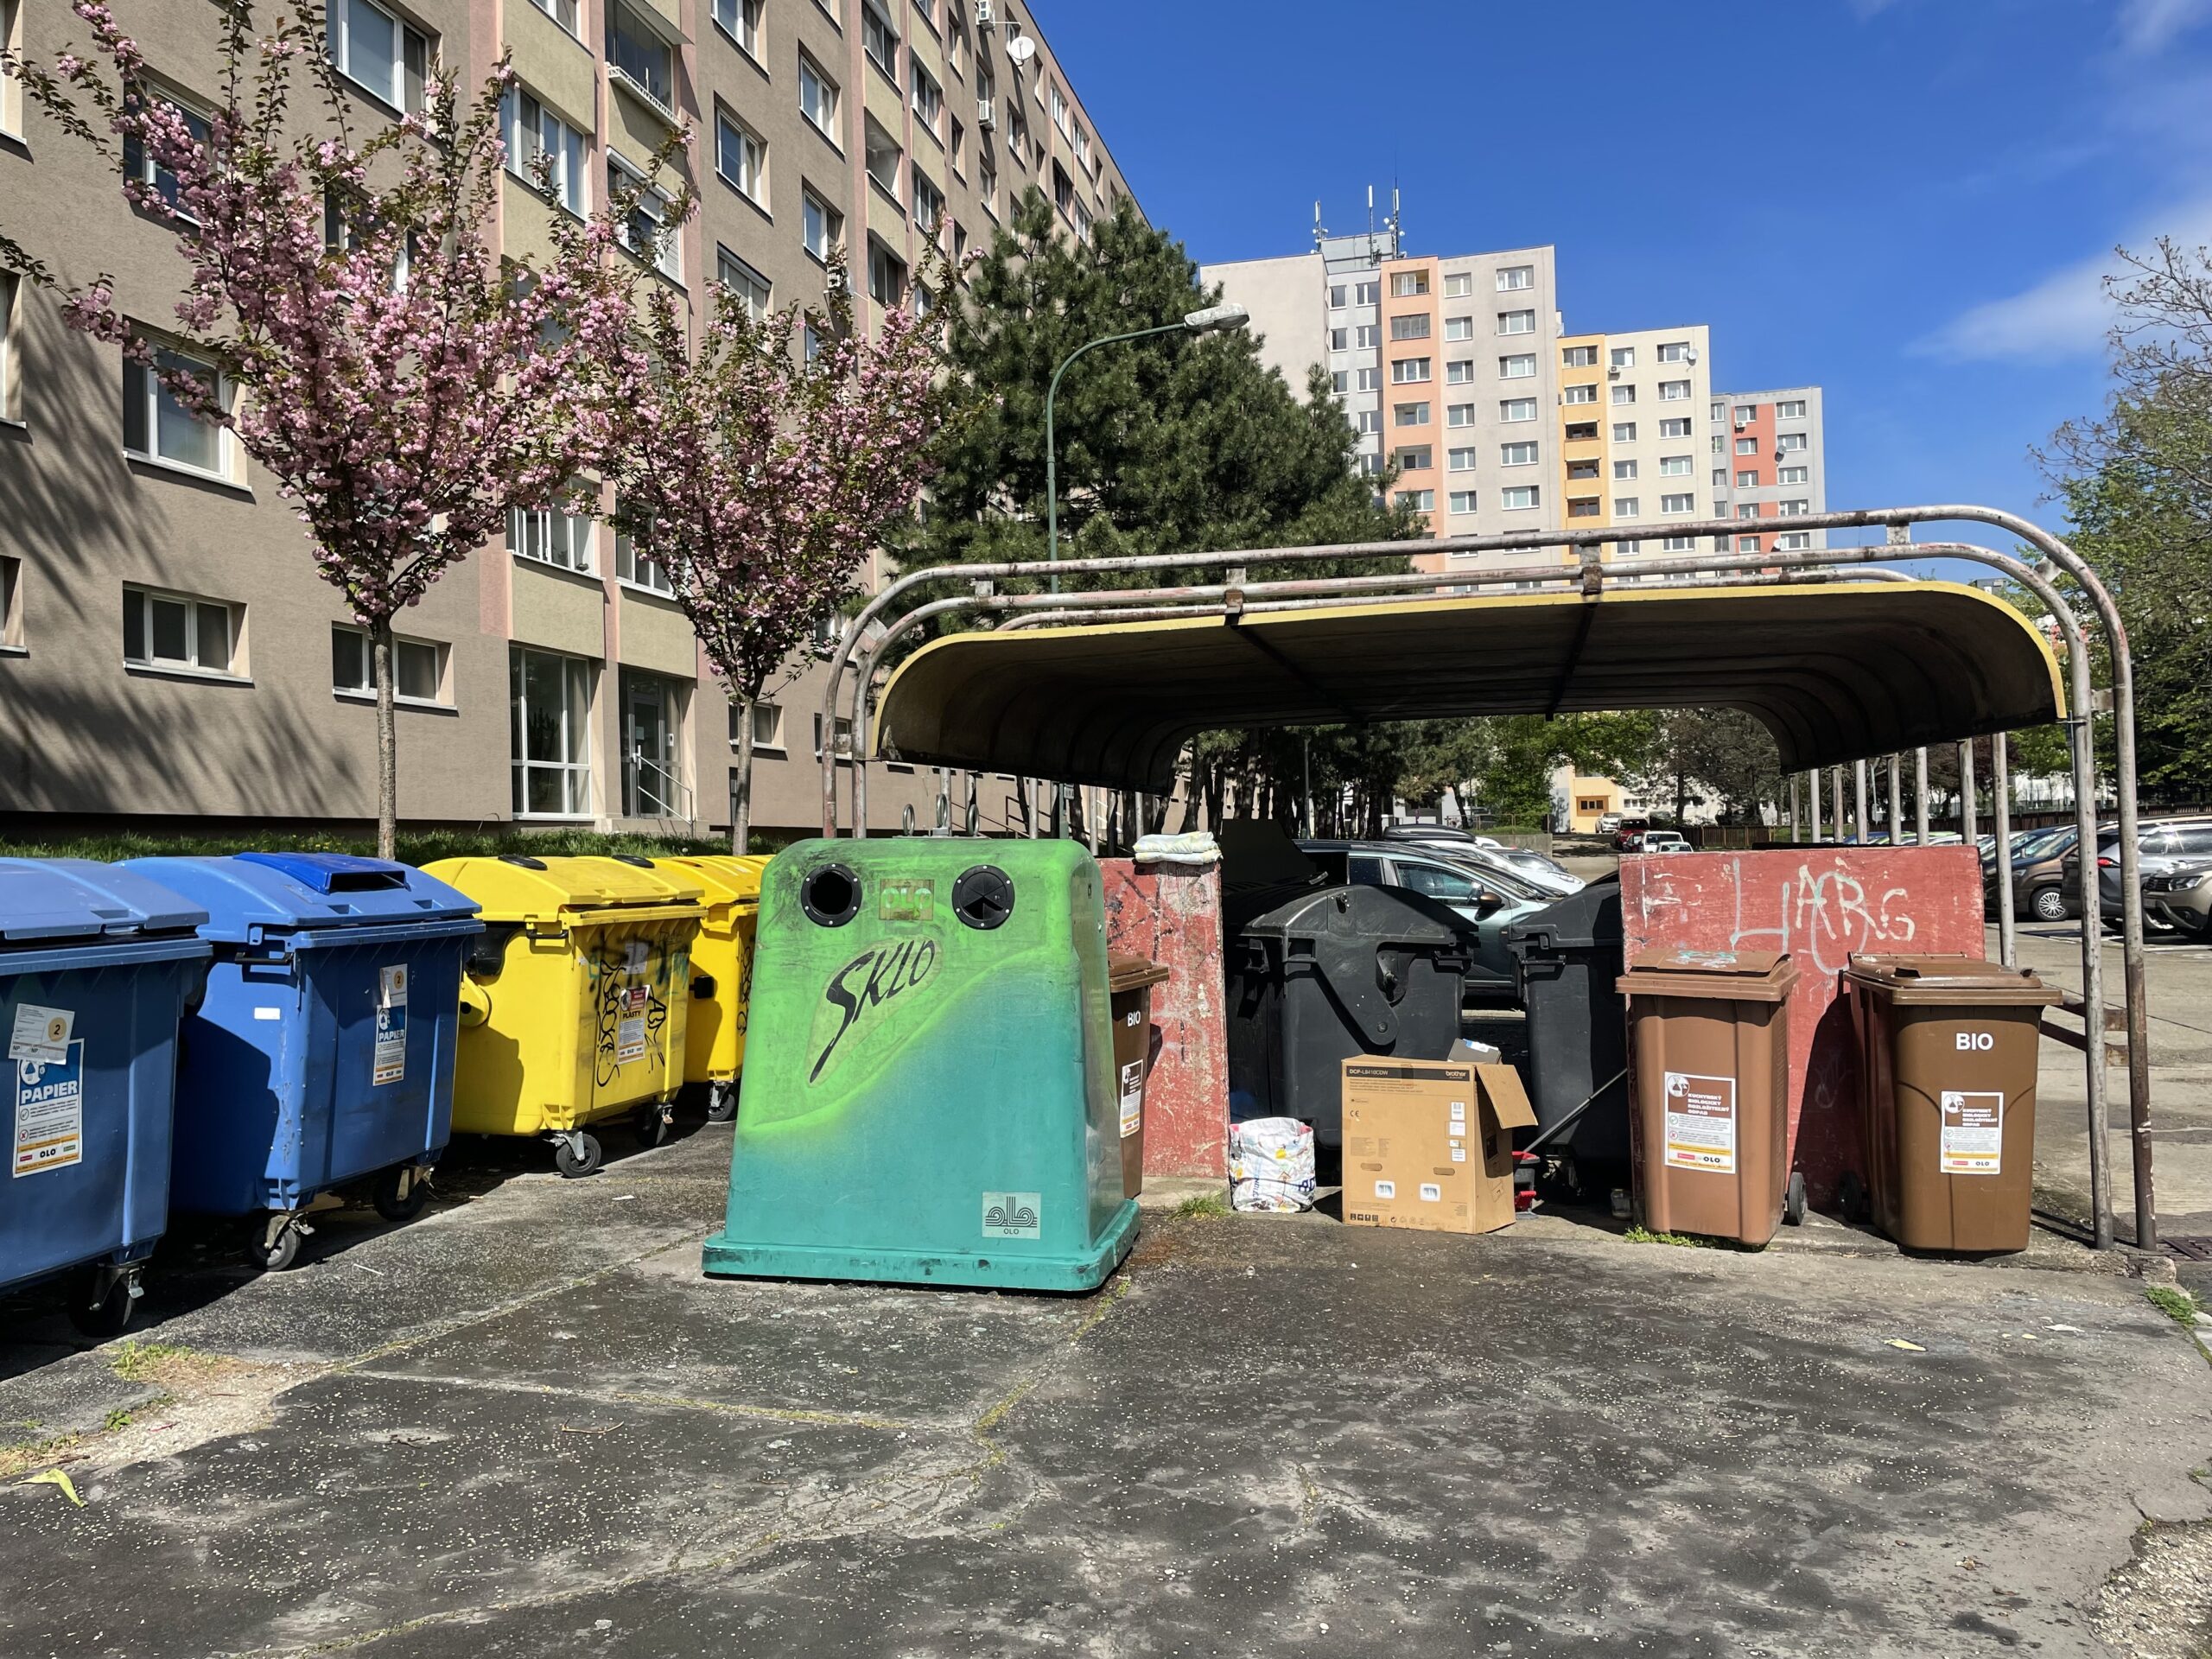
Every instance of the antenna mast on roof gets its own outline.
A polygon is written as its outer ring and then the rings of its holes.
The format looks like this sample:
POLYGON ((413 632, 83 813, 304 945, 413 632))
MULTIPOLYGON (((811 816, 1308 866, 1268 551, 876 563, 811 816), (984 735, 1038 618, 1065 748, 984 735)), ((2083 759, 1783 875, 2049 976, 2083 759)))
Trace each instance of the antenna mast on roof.
POLYGON ((1322 220, 1321 202, 1317 199, 1314 203, 1313 223, 1313 235, 1314 245, 1317 251, 1322 248, 1328 234, 1322 220))

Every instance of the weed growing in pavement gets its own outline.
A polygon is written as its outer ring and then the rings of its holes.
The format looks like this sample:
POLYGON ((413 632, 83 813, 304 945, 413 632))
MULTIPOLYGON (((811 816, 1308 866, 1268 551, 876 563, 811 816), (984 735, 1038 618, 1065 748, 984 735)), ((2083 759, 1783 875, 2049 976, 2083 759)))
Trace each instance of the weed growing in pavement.
POLYGON ((2146 1300, 2176 1322, 2186 1327, 2195 1326, 2198 1309, 2193 1297, 2187 1292, 2171 1287, 2152 1286, 2144 1288, 2146 1300))
POLYGON ((139 1382, 153 1381, 158 1372, 174 1364, 186 1364, 209 1357, 182 1345, 148 1342, 127 1341, 121 1344, 109 1361, 111 1373, 125 1381, 139 1382))
POLYGON ((1173 1215, 1183 1217, 1225 1217, 1232 1213, 1230 1205, 1217 1193, 1201 1193, 1185 1198, 1174 1209, 1173 1215))
POLYGON ((1623 1235, 1624 1241, 1634 1243, 1651 1243, 1689 1249, 1714 1249, 1714 1241, 1701 1236, 1668 1232, 1654 1231, 1637 1224, 1630 1226, 1623 1235))

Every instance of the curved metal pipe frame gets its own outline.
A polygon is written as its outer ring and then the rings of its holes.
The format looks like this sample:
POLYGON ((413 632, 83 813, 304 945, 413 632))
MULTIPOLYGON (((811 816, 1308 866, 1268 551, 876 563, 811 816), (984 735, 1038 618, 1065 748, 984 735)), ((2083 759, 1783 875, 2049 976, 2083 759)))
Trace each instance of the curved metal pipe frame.
MULTIPOLYGON (((2156 1249, 2139 856, 2133 673, 2125 626, 2111 596, 2094 571, 2065 542, 2030 521, 1992 507, 1948 504, 1797 515, 1792 531, 1885 528, 1891 537, 1886 545, 1634 562, 1637 575, 1736 574, 1750 578, 1852 563, 1947 556, 1972 560, 2006 573, 2044 602, 2068 640, 2074 709, 2068 721, 2076 801, 2094 1239, 2097 1248, 2110 1248, 2113 1236, 2106 1153, 2101 897, 2093 862, 2096 846, 2093 709, 2086 643, 2078 622, 2044 573, 2054 565, 2088 595, 2097 612, 2112 662, 2122 903, 2122 942, 2138 1247, 2156 1249), (1986 524, 2021 537, 2043 556, 2037 566, 1970 543, 1910 542, 1910 525, 1942 521, 1986 524)), ((1064 561, 932 567, 900 576, 875 595, 842 633, 823 696, 824 730, 834 732, 839 690, 864 632, 916 587, 934 581, 982 582, 1068 574, 1127 575, 1166 569, 1236 570, 1251 565, 1392 558, 1423 554, 1595 548, 1605 543, 1667 537, 1733 537, 1735 521, 1716 520, 1662 525, 1622 525, 1398 542, 1064 561)), ((1069 595, 979 595, 918 607, 896 628, 958 608, 1055 608, 1075 613, 1229 597, 1227 584, 1217 587, 1110 590, 1069 595)), ((1243 584, 1241 595, 1391 591, 1407 587, 1459 589, 1560 580, 1563 567, 1556 563, 1486 571, 1243 584)), ((856 834, 865 835, 867 727, 856 717, 854 761, 856 834)), ((835 745, 825 743, 822 770, 824 836, 837 834, 835 745)), ((857 717, 867 703, 874 661, 893 635, 889 629, 866 648, 866 664, 853 698, 857 717)), ((1999 840, 1999 887, 2009 889, 2010 869, 1999 840)), ((1576 578, 1605 569, 1585 559, 1576 578)), ((2011 933, 2009 907, 2001 908, 2000 933, 2011 933)), ((2007 815, 1999 795, 1999 831, 2007 815)))

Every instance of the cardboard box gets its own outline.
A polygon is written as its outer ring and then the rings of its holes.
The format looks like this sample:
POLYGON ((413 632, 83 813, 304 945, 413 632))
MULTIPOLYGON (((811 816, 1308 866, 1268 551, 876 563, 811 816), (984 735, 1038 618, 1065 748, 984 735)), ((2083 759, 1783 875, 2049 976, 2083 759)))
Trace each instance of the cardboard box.
POLYGON ((1346 1224, 1470 1233, 1493 1231, 1510 1224, 1516 1215, 1511 1129, 1536 1122, 1516 1071, 1504 1065, 1455 1061, 1403 1061, 1363 1057, 1343 1061, 1343 1217, 1346 1224))

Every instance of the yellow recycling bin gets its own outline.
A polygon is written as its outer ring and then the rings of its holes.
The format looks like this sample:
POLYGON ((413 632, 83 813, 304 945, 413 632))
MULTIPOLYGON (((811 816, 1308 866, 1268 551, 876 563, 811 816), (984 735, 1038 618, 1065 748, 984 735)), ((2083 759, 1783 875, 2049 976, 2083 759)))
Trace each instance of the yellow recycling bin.
POLYGON ((761 855, 707 855, 661 858, 654 865, 677 880, 696 881, 703 888, 704 923, 693 949, 683 1081, 708 1086, 707 1118, 711 1122, 728 1122, 735 1116, 738 1096, 737 1080, 743 1064, 752 982, 753 950, 762 875, 770 860, 761 855))
POLYGON ((599 1166, 602 1147, 588 1126, 627 1114, 643 1146, 657 1146, 667 1136, 673 1098, 683 1084, 692 947, 703 919, 701 883, 678 872, 657 870, 649 860, 619 857, 537 857, 512 855, 443 860, 426 870, 477 902, 486 929, 464 980, 452 1121, 455 1132, 548 1137, 562 1175, 583 1176, 599 1166))

